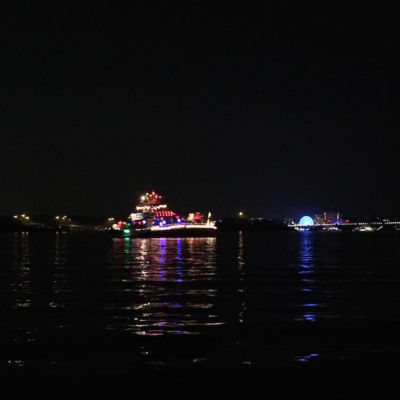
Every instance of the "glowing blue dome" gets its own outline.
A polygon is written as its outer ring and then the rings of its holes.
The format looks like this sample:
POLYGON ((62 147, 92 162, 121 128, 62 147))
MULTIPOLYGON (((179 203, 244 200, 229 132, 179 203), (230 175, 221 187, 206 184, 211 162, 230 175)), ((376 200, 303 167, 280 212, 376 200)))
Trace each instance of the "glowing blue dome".
POLYGON ((308 216, 304 216, 300 219, 299 223, 300 225, 305 226, 310 226, 314 225, 314 222, 312 218, 308 216))

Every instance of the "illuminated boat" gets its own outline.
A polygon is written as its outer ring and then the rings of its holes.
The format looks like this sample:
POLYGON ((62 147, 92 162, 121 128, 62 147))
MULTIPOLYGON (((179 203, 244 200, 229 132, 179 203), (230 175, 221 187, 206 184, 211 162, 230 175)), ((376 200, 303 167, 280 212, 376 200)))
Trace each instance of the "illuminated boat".
POLYGON ((335 226, 327 226, 322 228, 322 231, 327 232, 338 232, 340 231, 339 227, 335 226))
POLYGON ((376 231, 376 229, 368 225, 364 225, 366 226, 358 226, 353 229, 354 232, 372 232, 376 231))
POLYGON ((210 237, 216 235, 217 229, 215 222, 210 220, 211 212, 206 219, 201 213, 191 213, 186 216, 182 216, 169 209, 162 196, 153 191, 140 197, 140 204, 136 206, 135 212, 131 213, 127 221, 120 221, 112 226, 110 233, 116 236, 127 237, 210 237))

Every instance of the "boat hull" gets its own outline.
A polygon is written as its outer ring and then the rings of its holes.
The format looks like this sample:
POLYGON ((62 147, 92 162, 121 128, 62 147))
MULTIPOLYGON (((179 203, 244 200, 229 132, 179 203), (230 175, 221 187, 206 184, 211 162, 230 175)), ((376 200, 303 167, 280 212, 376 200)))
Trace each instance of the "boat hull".
POLYGON ((214 227, 185 226, 180 227, 174 227, 174 229, 163 228, 155 230, 148 229, 132 230, 129 234, 122 231, 116 231, 110 232, 113 236, 120 237, 143 238, 161 238, 174 237, 178 238, 187 237, 215 237, 217 234, 217 229, 214 227))

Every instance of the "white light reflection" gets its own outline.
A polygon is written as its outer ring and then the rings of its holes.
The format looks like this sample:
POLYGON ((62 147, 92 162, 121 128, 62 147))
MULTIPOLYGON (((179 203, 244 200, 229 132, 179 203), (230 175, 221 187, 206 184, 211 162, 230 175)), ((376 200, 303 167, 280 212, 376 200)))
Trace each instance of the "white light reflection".
POLYGON ((55 232, 55 238, 54 273, 52 284, 52 301, 49 302, 49 307, 54 308, 61 308, 65 307, 63 300, 64 295, 70 291, 68 286, 68 276, 66 268, 67 240, 67 236, 65 232, 55 232))
MULTIPOLYGON (((237 290, 242 296, 244 293, 243 284, 245 276, 245 272, 244 269, 245 265, 244 254, 244 243, 243 232, 239 230, 238 235, 238 248, 237 261, 238 269, 240 274, 239 281, 240 284, 237 290)), ((240 309, 238 315, 238 320, 240 324, 244 323, 244 315, 247 309, 246 302, 242 298, 240 309)))
POLYGON ((30 233, 28 232, 14 233, 14 261, 12 269, 15 275, 15 279, 11 281, 10 286, 11 297, 13 304, 13 308, 27 308, 31 307, 31 299, 32 295, 31 284, 31 271, 30 248, 30 233))

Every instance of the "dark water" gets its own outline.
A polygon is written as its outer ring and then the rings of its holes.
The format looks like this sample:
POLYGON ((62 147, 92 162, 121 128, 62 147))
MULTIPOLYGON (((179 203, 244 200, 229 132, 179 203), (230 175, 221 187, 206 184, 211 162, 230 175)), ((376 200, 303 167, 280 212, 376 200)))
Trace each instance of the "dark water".
POLYGON ((99 387, 138 387, 145 393, 157 387, 161 391, 180 392, 183 388, 191 393, 213 393, 221 397, 246 397, 254 390, 273 391, 288 390, 305 396, 315 392, 318 382, 323 382, 318 392, 346 398, 345 382, 353 385, 351 394, 358 393, 360 385, 368 390, 368 379, 375 379, 377 392, 390 384, 389 376, 400 360, 400 235, 393 233, 278 233, 227 233, 215 238, 171 239, 133 239, 109 238, 101 234, 37 233, 0 234, 0 300, 1 322, 0 345, 0 372, 3 385, 12 390, 57 390, 99 387), (349 378, 359 372, 365 377, 361 380, 349 378))

